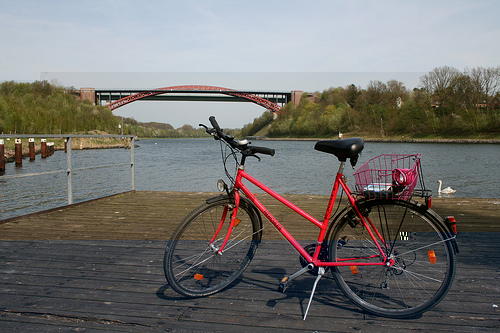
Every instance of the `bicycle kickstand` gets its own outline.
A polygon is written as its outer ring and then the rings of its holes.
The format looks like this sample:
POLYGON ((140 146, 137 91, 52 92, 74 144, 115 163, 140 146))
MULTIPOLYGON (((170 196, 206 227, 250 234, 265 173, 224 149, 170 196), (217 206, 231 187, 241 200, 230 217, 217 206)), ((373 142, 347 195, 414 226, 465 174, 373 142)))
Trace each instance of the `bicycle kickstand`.
POLYGON ((308 304, 308 305, 305 312, 303 320, 306 320, 307 315, 316 289, 318 283, 321 278, 324 274, 325 272, 325 268, 323 267, 318 267, 318 274, 314 283, 313 286, 308 304))

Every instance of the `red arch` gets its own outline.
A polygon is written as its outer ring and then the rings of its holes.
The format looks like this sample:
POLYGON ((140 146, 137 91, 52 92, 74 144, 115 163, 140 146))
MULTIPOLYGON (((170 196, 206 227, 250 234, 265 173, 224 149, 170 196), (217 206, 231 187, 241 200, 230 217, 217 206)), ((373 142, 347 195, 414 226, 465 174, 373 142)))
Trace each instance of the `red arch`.
POLYGON ((239 92, 235 90, 226 88, 212 86, 190 85, 185 85, 183 86, 176 86, 166 87, 148 91, 146 91, 131 95, 110 103, 107 106, 112 110, 116 109, 132 102, 148 97, 168 93, 191 92, 223 94, 246 99, 273 112, 279 112, 282 108, 277 104, 249 93, 239 92))

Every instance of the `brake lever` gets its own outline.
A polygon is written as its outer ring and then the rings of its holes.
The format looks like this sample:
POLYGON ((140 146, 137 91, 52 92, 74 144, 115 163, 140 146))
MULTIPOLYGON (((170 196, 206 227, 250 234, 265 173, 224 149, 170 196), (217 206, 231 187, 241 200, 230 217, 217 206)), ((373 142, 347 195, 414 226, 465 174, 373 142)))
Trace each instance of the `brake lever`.
POLYGON ((199 126, 204 127, 206 131, 206 133, 210 135, 215 136, 215 134, 216 130, 213 128, 209 128, 205 125, 203 124, 199 124, 199 126))
POLYGON ((253 157, 257 158, 259 162, 261 162, 261 158, 257 155, 253 154, 246 154, 247 157, 253 157))

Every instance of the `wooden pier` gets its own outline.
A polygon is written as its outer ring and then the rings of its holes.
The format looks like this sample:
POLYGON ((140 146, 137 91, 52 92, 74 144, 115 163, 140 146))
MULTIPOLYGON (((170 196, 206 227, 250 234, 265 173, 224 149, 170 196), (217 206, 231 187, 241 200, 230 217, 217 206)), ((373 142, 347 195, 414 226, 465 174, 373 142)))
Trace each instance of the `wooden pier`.
MULTIPOLYGON (((307 274, 296 280, 284 294, 277 291, 279 278, 300 268, 297 253, 267 224, 259 251, 241 279, 231 288, 209 297, 193 299, 183 298, 170 289, 163 275, 162 262, 165 243, 173 229, 188 212, 213 194, 177 192, 131 192, 14 219, 0 221, 0 331, 5 332, 102 331, 125 332, 353 332, 426 332, 433 331, 456 332, 499 332, 500 323, 500 199, 434 198, 433 207, 441 216, 454 215, 457 219, 459 252, 457 274, 451 290, 440 304, 420 318, 404 320, 393 320, 365 314, 343 296, 331 278, 322 278, 306 322, 302 320, 314 278, 307 274)), ((305 221, 297 221, 293 213, 262 194, 262 200, 293 234, 298 233, 304 239, 314 239, 313 234, 303 232, 305 221)), ((289 199, 318 218, 322 216, 328 198, 324 196, 288 195, 289 199)))

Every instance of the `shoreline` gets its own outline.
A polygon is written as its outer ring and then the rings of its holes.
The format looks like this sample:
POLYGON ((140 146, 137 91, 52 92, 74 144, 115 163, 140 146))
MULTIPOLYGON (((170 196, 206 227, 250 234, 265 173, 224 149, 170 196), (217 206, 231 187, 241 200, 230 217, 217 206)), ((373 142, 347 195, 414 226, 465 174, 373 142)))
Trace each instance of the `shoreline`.
POLYGON ((500 139, 367 139, 364 141, 371 142, 385 142, 406 143, 447 143, 470 144, 500 144, 500 139))
MULTIPOLYGON (((500 139, 394 139, 372 138, 363 139, 364 141, 367 142, 408 143, 444 143, 467 144, 500 144, 500 139)), ((335 140, 338 138, 279 138, 257 137, 246 137, 250 140, 275 141, 310 141, 331 140, 335 140)))
MULTIPOLYGON (((464 144, 500 144, 500 139, 398 139, 368 138, 363 140, 366 142, 395 143, 441 143, 464 144)), ((73 150, 102 149, 127 148, 127 144, 118 144, 114 143, 108 144, 90 144, 87 143, 83 144, 73 144, 73 150)), ((332 140, 336 140, 336 138, 279 138, 257 137, 248 136, 247 140, 268 141, 309 141, 332 140)), ((14 162, 15 149, 11 149, 5 148, 4 155, 5 162, 9 163, 14 162)), ((23 159, 29 156, 29 147, 23 147, 22 154, 23 159)), ((40 145, 35 145, 35 155, 41 154, 41 149, 40 145)), ((64 150, 64 146, 55 146, 53 150, 64 150)), ((160 138, 163 139, 179 139, 177 138, 160 138)))

